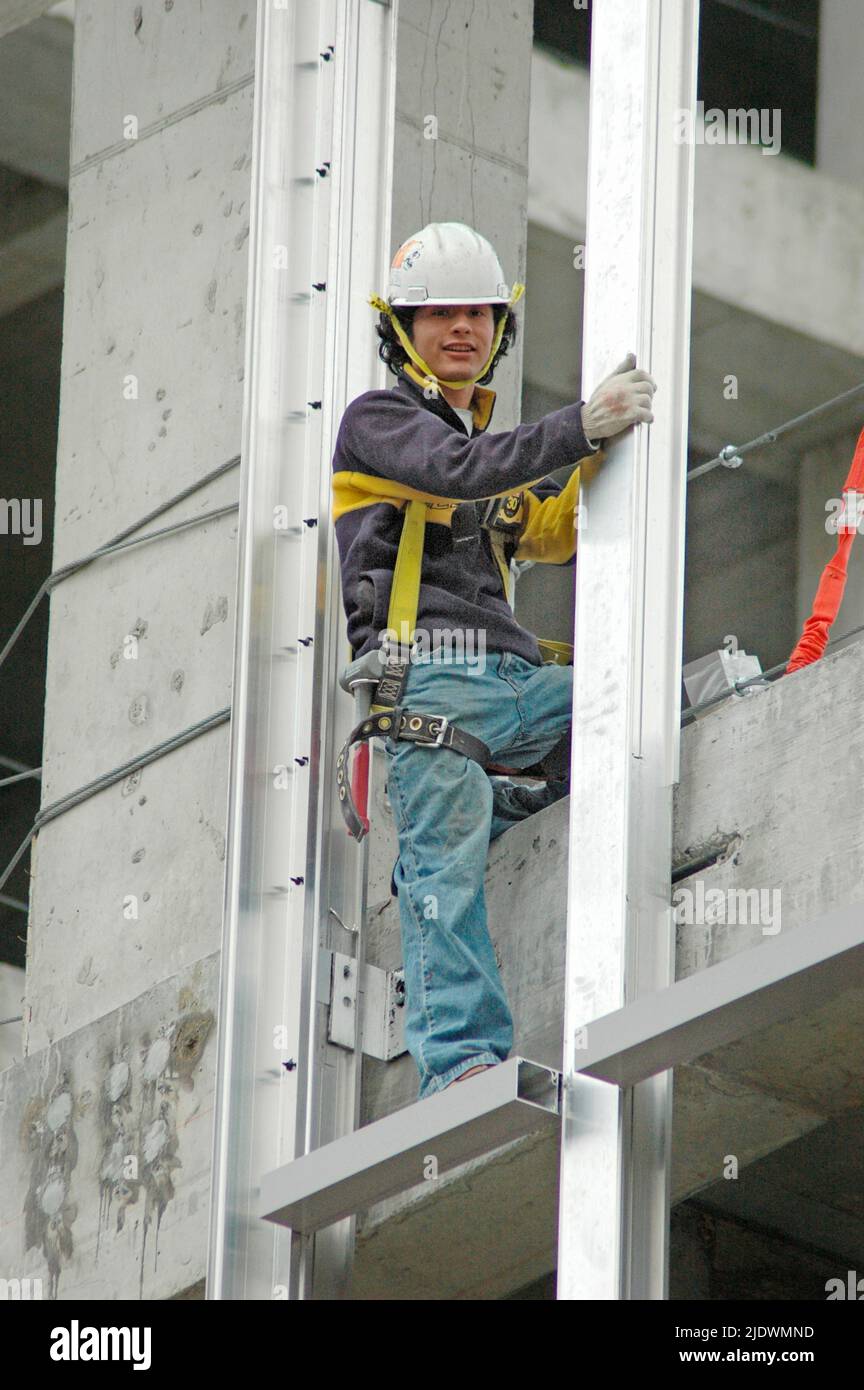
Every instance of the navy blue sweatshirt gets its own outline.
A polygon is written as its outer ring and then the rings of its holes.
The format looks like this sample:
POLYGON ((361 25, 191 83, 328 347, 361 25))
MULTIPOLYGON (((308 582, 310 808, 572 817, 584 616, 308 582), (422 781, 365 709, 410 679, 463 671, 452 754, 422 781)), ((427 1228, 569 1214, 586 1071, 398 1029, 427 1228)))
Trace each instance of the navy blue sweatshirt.
POLYGON ((496 560, 487 530, 466 517, 466 503, 478 503, 477 518, 481 518, 488 498, 518 496, 515 518, 521 526, 505 547, 505 558, 572 565, 577 555, 574 513, 579 491, 578 466, 563 488, 547 474, 585 458, 603 456, 586 439, 581 420, 581 400, 507 432, 487 434, 496 392, 476 385, 471 407, 475 427, 472 437, 442 395, 424 397, 422 376, 409 362, 391 389, 365 392, 348 404, 340 424, 332 464, 333 514, 340 557, 343 599, 349 641, 355 658, 379 647, 387 626, 391 585, 407 501, 417 497, 427 503, 424 552, 416 624, 432 643, 435 631, 466 630, 466 651, 477 651, 480 631, 487 651, 512 651, 533 664, 543 664, 536 637, 520 626, 506 597, 505 572, 496 560))

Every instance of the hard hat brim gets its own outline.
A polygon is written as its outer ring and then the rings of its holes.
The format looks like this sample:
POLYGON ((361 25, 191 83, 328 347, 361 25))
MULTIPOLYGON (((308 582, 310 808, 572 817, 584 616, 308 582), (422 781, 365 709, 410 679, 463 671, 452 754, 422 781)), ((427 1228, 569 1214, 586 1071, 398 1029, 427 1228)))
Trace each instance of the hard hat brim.
POLYGON ((447 297, 435 296, 427 297, 419 292, 413 297, 409 297, 405 294, 400 294, 396 296, 388 296, 388 303, 393 307, 419 307, 423 305, 436 306, 448 306, 465 304, 474 305, 486 304, 505 305, 510 303, 510 294, 505 295, 475 296, 453 296, 447 297))

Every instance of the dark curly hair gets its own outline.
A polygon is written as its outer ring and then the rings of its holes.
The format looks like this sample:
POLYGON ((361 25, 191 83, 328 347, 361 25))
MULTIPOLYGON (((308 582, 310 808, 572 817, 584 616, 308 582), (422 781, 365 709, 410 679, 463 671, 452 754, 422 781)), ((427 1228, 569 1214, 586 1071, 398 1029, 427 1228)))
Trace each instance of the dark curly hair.
MULTIPOLYGON (((398 375, 400 369, 409 359, 396 334, 389 316, 379 312, 376 330, 379 338, 378 355, 394 375, 398 375)), ((506 305, 493 305, 494 327, 496 332, 502 316, 506 316, 506 322, 499 347, 486 374, 479 379, 479 384, 484 385, 491 381, 497 364, 515 342, 517 330, 517 321, 513 309, 506 305)), ((413 340, 413 320, 418 306, 396 308, 394 312, 407 335, 413 340)))

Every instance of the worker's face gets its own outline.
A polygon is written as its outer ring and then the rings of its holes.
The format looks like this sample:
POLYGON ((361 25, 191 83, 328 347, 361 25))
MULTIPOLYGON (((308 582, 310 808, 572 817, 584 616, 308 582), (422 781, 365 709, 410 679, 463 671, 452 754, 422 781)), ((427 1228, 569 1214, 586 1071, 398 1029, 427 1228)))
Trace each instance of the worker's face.
POLYGON ((420 306, 414 315, 412 341, 419 354, 436 376, 443 380, 462 380, 476 375, 486 363, 491 349, 495 326, 492 305, 420 306))

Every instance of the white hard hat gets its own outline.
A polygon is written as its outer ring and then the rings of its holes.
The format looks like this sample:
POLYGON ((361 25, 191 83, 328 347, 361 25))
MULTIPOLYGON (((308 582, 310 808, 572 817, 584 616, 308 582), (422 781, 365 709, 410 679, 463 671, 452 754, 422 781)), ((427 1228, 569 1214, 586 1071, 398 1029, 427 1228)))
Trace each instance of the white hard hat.
POLYGON ((467 225, 456 221, 429 224, 403 243, 396 253, 390 269, 387 301, 376 295, 369 296, 369 304, 390 319, 393 331, 408 359, 431 380, 437 380, 440 385, 459 388, 473 384, 485 376, 496 357, 509 319, 507 313, 499 316, 488 359, 477 374, 464 380, 448 381, 437 377, 417 351, 399 319, 397 309, 427 305, 491 304, 511 307, 520 299, 526 287, 520 282, 508 288, 498 257, 488 240, 467 225))
POLYGON ((494 249, 487 239, 470 227, 460 222, 430 223, 403 243, 396 253, 390 268, 388 302, 392 306, 483 304, 510 304, 511 291, 505 280, 504 273, 494 249))

